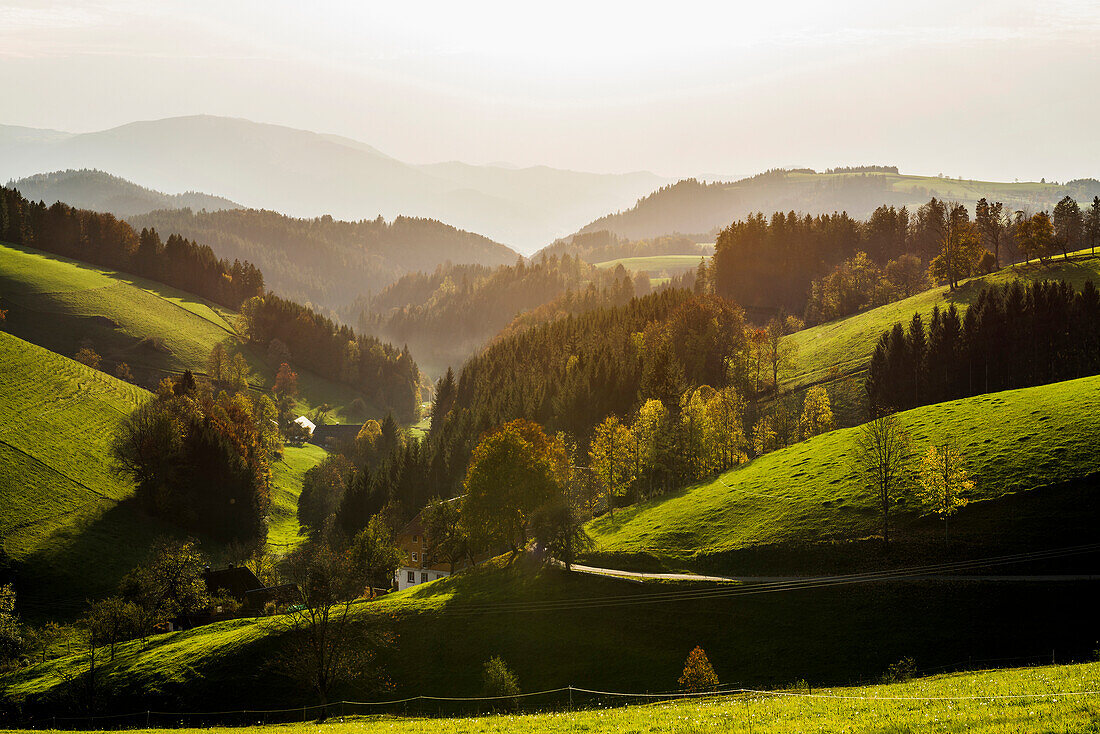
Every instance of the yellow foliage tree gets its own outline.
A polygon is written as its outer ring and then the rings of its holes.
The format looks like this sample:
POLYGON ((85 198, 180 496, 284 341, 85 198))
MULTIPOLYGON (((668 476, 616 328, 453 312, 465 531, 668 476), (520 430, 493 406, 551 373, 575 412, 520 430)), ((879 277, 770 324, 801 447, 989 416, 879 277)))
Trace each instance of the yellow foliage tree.
POLYGON ((705 652, 700 646, 696 646, 688 655, 682 674, 678 682, 681 691, 687 693, 698 693, 715 690, 719 685, 719 680, 705 652))
POLYGON ((808 390, 804 400, 803 412, 799 422, 799 430, 803 439, 809 438, 831 430, 835 427, 834 418, 827 389, 823 386, 815 386, 808 390))
POLYGON ((969 477, 964 464, 965 460, 954 439, 949 439, 938 448, 933 444, 922 459, 918 483, 918 497, 945 521, 945 542, 947 541, 948 518, 969 502, 965 495, 976 485, 969 477))

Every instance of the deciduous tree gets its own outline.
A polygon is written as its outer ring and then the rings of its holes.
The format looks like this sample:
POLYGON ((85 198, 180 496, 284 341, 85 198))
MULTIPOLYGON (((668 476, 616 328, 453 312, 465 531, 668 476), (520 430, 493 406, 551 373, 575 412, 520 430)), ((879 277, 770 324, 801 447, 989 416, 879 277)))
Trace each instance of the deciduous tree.
POLYGON ((686 693, 701 693, 715 690, 719 685, 719 680, 703 648, 696 646, 687 656, 682 674, 678 681, 680 690, 686 693))
POLYGON ((927 505, 945 522, 945 543, 947 539, 949 517, 954 514, 969 501, 966 494, 973 489, 974 483, 969 477, 965 465, 965 458, 959 449, 955 439, 950 438, 938 447, 934 444, 930 446, 921 463, 918 485, 918 494, 922 501, 927 505))
POLYGON ((856 450, 854 458, 856 468, 870 489, 876 493, 882 516, 882 535, 884 544, 889 545, 890 511, 902 491, 908 486, 911 460, 911 450, 908 436, 895 414, 882 414, 865 423, 859 430, 856 437, 856 450))

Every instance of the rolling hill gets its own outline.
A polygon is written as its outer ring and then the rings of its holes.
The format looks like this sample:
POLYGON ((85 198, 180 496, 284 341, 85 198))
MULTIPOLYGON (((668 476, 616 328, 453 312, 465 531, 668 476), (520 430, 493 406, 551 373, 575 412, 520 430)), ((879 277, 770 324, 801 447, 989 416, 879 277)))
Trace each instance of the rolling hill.
MULTIPOLYGON (((143 385, 155 386, 163 377, 178 374, 187 369, 205 375, 207 356, 217 342, 239 347, 250 363, 256 388, 272 384, 276 366, 245 344, 234 328, 235 313, 173 288, 122 273, 105 270, 29 248, 0 244, 0 303, 9 311, 5 327, 8 332, 63 355, 73 355, 87 342, 104 358, 104 369, 113 370, 116 362, 126 362, 143 385)), ((356 410, 350 406, 362 397, 351 388, 299 370, 299 405, 302 410, 324 403, 334 406, 337 419, 364 420, 368 414, 382 412, 368 405, 356 410)))
POLYGON ((107 591, 140 559, 152 538, 170 530, 125 502, 135 488, 112 471, 108 451, 109 441, 121 419, 150 396, 146 391, 0 331, 0 441, 0 536, 4 555, 14 564, 23 613, 36 618, 47 613, 69 618, 79 613, 83 599, 107 591))
POLYGON ((1072 259, 1053 258, 1046 266, 1036 262, 1010 266, 985 276, 979 276, 965 281, 953 293, 945 286, 936 287, 907 298, 796 332, 784 338, 795 349, 793 362, 781 378, 780 391, 800 393, 813 384, 828 384, 833 394, 834 404, 839 402, 842 424, 850 425, 863 420, 863 414, 853 402, 855 397, 862 395, 862 379, 878 338, 898 321, 907 322, 918 310, 926 319, 936 305, 942 310, 952 304, 963 311, 987 285, 1006 285, 1014 281, 1065 280, 1079 290, 1087 279, 1100 284, 1100 258, 1083 251, 1072 255, 1072 259))
MULTIPOLYGON (((754 551, 769 547, 815 545, 826 547, 818 552, 797 554, 800 574, 816 563, 829 563, 827 546, 869 538, 880 531, 881 516, 874 496, 864 488, 853 463, 858 427, 827 433, 765 455, 707 482, 597 518, 589 525, 597 556, 613 562, 621 555, 625 561, 743 573, 754 551)), ((919 408, 898 414, 918 453, 925 451, 930 443, 956 437, 976 486, 955 525, 961 543, 994 547, 1050 543, 1055 536, 1065 545, 1073 534, 1090 534, 1097 505, 1095 481, 1100 465, 1100 376, 989 394, 919 408), (1063 496, 1073 495, 1078 505, 1063 505, 1063 496), (1032 502, 1031 493, 1044 493, 1032 502), (1071 486, 1084 480, 1083 489, 1071 486)), ((908 495, 895 508, 895 532, 903 546, 908 542, 931 543, 944 529, 908 495)))
POLYGON ((521 257, 514 250, 483 237, 433 220, 399 217, 390 222, 375 220, 347 222, 325 217, 318 219, 295 219, 270 211, 246 210, 199 212, 188 210, 161 210, 128 219, 135 228, 152 227, 163 233, 177 233, 212 247, 219 257, 247 260, 257 265, 265 275, 266 287, 289 298, 334 310, 372 291, 377 293, 410 272, 429 271, 446 262, 490 266, 513 264, 521 257))
POLYGON ((693 234, 702 237, 754 212, 793 211, 814 215, 845 211, 854 218, 865 219, 880 205, 907 206, 912 209, 935 197, 959 201, 970 207, 981 197, 1004 202, 1008 210, 1024 209, 1033 211, 1050 208, 1066 194, 1080 201, 1089 201, 1100 192, 1100 181, 1088 179, 1061 184, 1049 183, 1004 183, 899 174, 895 169, 866 172, 818 173, 807 170, 772 171, 738 181, 705 183, 692 179, 664 187, 639 200, 632 208, 599 218, 579 230, 581 234, 607 230, 621 237, 636 240, 674 233, 693 234))
MULTIPOLYGON (((632 583, 565 572, 523 556, 493 560, 476 569, 353 606, 352 619, 357 623, 389 625, 397 636, 399 649, 383 656, 393 690, 379 692, 350 685, 333 692, 333 698, 362 701, 396 699, 419 694, 443 696, 481 695, 480 666, 492 655, 502 655, 517 674, 524 692, 571 685, 593 689, 642 692, 674 690, 686 655, 696 644, 704 646, 722 682, 733 685, 774 686, 805 679, 817 685, 878 677, 890 663, 911 654, 926 670, 988 658, 1031 655, 1056 649, 1063 660, 1087 656, 1094 642, 1087 601, 1096 586, 1087 582, 1035 583, 942 581, 865 583, 762 594, 732 584, 699 596, 700 586, 632 583), (1015 634, 1024 618, 1030 631, 1026 644, 1015 634)), ((102 660, 99 670, 99 703, 114 710, 206 711, 277 708, 313 703, 315 699, 272 666, 286 624, 277 617, 233 620, 122 644, 113 662, 102 660)), ((26 715, 62 715, 73 708, 72 676, 87 668, 86 656, 72 655, 7 674, 0 682, 26 715)))
POLYGON ((122 218, 161 209, 175 209, 216 210, 240 208, 240 205, 225 198, 197 192, 166 194, 140 186, 124 179, 100 171, 84 169, 59 171, 34 175, 7 183, 8 188, 17 188, 22 195, 33 201, 42 201, 49 205, 59 201, 78 208, 111 213, 122 218))
MULTIPOLYGON (((143 560, 151 543, 158 537, 182 535, 172 526, 148 515, 128 501, 134 491, 133 483, 114 471, 108 448, 121 420, 151 395, 146 390, 0 331, 0 467, 0 558, 14 565, 21 611, 30 618, 68 619, 83 611, 85 600, 111 593, 121 577, 143 560)), ((299 448, 287 446, 281 459, 274 463, 268 543, 273 552, 284 553, 300 541, 296 513, 303 473, 324 458, 325 450, 309 445, 299 448)), ((219 561, 226 548, 203 539, 203 550, 219 561)))
POLYGON ((345 138, 225 117, 195 116, 138 122, 92 133, 74 134, 0 126, 0 176, 19 178, 47 170, 96 168, 163 191, 210 191, 251 207, 273 209, 292 216, 314 217, 326 214, 349 220, 402 215, 438 219, 530 252, 607 211, 621 209, 666 180, 645 172, 616 175, 593 174, 536 167, 517 169, 449 163, 420 166, 399 161, 363 143, 345 138))

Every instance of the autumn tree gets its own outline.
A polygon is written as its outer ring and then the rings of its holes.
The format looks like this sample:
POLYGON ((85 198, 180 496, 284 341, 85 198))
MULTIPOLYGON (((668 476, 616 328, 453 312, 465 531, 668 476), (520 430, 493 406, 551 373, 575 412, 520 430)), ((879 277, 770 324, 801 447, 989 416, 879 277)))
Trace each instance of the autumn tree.
POLYGON ((228 377, 231 358, 228 350, 223 342, 216 342, 212 348, 207 360, 207 375, 214 385, 216 389, 224 389, 228 377))
POLYGON ((282 362, 276 374, 272 390, 275 396, 279 417, 280 428, 285 434, 293 418, 293 412, 298 391, 298 375, 288 363, 282 362))
POLYGON ((635 477, 634 443, 635 439, 630 429, 615 416, 611 415, 595 428, 589 452, 589 462, 595 477, 607 499, 609 512, 613 518, 615 498, 625 495, 627 489, 635 477))
POLYGON ((965 465, 965 459, 960 450, 955 439, 950 438, 938 447, 933 443, 921 461, 918 483, 918 496, 927 505, 944 521, 946 543, 947 539, 949 517, 954 514, 970 500, 965 496, 976 485, 969 477, 965 465))
POLYGON ((101 361, 100 355, 90 346, 85 345, 80 348, 74 356, 74 360, 94 369, 99 369, 101 361))
POLYGON ((911 457, 909 437, 895 414, 881 414, 864 424, 859 430, 856 437, 855 466, 870 489, 874 491, 878 499, 882 515, 882 535, 884 544, 889 545, 890 509, 897 501, 900 493, 908 485, 911 457))
POLYGON ((895 289, 901 297, 905 298, 928 289, 928 272, 917 255, 906 253, 887 263, 884 269, 884 276, 895 289))
POLYGON ((515 420, 486 435, 473 451, 465 480, 466 497, 463 506, 463 525, 475 547, 506 546, 515 553, 527 543, 529 526, 533 515, 538 509, 560 498, 568 473, 568 458, 563 440, 557 436, 547 436, 537 424, 523 420, 515 420))
POLYGON ((509 703, 513 706, 518 702, 512 697, 519 696, 520 690, 518 678, 501 657, 495 656, 484 663, 482 677, 483 694, 488 697, 499 699, 510 699, 509 703))
POLYGON ((1015 237, 1018 246, 1025 255, 1028 262, 1033 258, 1039 259, 1040 263, 1045 263, 1052 251, 1054 244, 1055 231, 1050 215, 1045 212, 1040 212, 1028 217, 1019 211, 1015 229, 1015 237))
POLYGON ((799 432, 802 438, 809 438, 831 430, 836 426, 827 389, 823 386, 819 385, 810 388, 807 392, 804 400, 803 411, 799 421, 799 432))
POLYGON ((24 649, 24 637, 23 628, 16 609, 16 593, 13 584, 0 585, 0 666, 17 659, 24 649))
POLYGON ((298 498, 297 515, 300 524, 312 533, 320 531, 339 506, 347 487, 348 478, 353 469, 351 462, 343 454, 335 453, 326 456, 320 463, 306 471, 302 478, 302 490, 298 498))
POLYGON ((687 693, 701 693, 716 690, 719 685, 719 680, 705 652, 700 646, 696 646, 689 654, 686 659, 682 674, 678 681, 680 691, 687 693))
POLYGON ((981 238, 982 243, 986 249, 993 253, 994 259, 994 267, 999 267, 1000 261, 1000 247, 1006 233, 1006 213, 1003 203, 999 202, 990 204, 983 196, 975 205, 975 223, 981 238))
POLYGON ((148 561, 130 571, 120 583, 120 591, 125 600, 132 602, 142 609, 151 626, 159 621, 181 618, 185 623, 209 606, 210 598, 202 575, 208 562, 193 540, 162 539, 157 542, 148 561))
POLYGON ((126 362, 120 362, 116 365, 115 372, 115 377, 121 380, 132 383, 135 383, 135 378, 129 366, 126 362))

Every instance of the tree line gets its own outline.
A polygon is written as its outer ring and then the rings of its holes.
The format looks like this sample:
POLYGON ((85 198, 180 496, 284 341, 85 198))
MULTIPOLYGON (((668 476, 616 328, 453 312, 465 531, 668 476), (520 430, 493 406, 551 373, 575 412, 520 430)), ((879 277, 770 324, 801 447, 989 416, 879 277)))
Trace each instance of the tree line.
POLYGON ((877 208, 866 221, 856 220, 843 213, 813 217, 794 213, 755 214, 727 226, 718 236, 708 284, 717 293, 751 308, 803 313, 808 323, 818 323, 919 292, 929 279, 956 287, 962 278, 992 270, 1003 264, 1036 258, 1045 261, 1052 255, 1100 245, 1100 197, 1095 197, 1087 212, 1067 195, 1051 211, 1029 214, 983 198, 976 203, 973 219, 965 206, 933 198, 915 211, 884 205, 877 208))
POLYGON ((906 325, 899 321, 880 337, 869 364, 866 388, 872 413, 888 410, 900 410, 988 392, 1067 380, 1100 372, 1100 295, 1090 279, 1078 292, 1065 282, 1040 282, 984 287, 963 316, 953 302, 944 311, 934 307, 928 325, 918 311, 906 325))
POLYGON ((419 371, 407 349, 401 351, 370 336, 359 335, 304 306, 264 291, 264 275, 251 263, 218 259, 210 248, 173 234, 164 243, 155 229, 143 229, 139 234, 129 224, 111 215, 75 209, 59 202, 49 207, 25 200, 17 191, 3 187, 0 191, 0 239, 146 277, 195 294, 242 313, 242 332, 253 343, 269 349, 277 364, 286 361, 311 370, 327 378, 353 386, 382 408, 394 411, 404 421, 417 419, 419 371))
POLYGON ((237 309, 243 301, 264 293, 264 279, 260 270, 247 261, 219 259, 209 247, 173 234, 163 243, 156 230, 144 229, 139 234, 127 223, 109 214, 76 209, 60 202, 47 207, 41 202, 29 202, 15 190, 4 187, 0 189, 0 239, 152 279, 203 297, 232 309, 237 309))
POLYGON ((252 298, 241 304, 241 333, 249 342, 267 349, 275 363, 289 362, 308 369, 325 378, 351 386, 384 410, 391 411, 403 422, 415 422, 418 416, 420 371, 407 346, 399 349, 372 336, 357 333, 347 325, 341 325, 303 305, 279 297, 270 293, 252 298))

